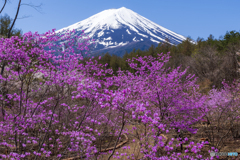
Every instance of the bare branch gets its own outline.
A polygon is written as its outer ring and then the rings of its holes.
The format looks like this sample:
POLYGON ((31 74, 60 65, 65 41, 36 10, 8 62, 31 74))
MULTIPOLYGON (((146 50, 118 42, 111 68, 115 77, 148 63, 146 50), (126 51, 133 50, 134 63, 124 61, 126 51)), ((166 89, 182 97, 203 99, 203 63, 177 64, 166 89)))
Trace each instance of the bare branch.
POLYGON ((40 5, 36 6, 35 5, 22 3, 21 5, 25 5, 29 6, 33 8, 40 13, 43 14, 43 12, 39 11, 40 10, 36 9, 42 6, 42 2, 40 5))
POLYGON ((20 18, 16 18, 18 19, 22 19, 30 17, 33 17, 31 16, 24 16, 20 18))
POLYGON ((116 147, 120 137, 125 124, 124 117, 125 113, 123 113, 122 122, 122 126, 119 134, 116 142, 112 152, 110 156, 109 155, 108 160, 110 160, 110 159, 113 155, 115 151, 116 147))
POLYGON ((15 16, 14 20, 9 30, 8 34, 8 38, 10 38, 10 34, 13 27, 17 18, 19 11, 21 3, 21 0, 19 0, 19 2, 17 12, 15 16))
POLYGON ((6 4, 7 0, 5 0, 4 4, 0 12, 1 13, 4 8, 6 4))

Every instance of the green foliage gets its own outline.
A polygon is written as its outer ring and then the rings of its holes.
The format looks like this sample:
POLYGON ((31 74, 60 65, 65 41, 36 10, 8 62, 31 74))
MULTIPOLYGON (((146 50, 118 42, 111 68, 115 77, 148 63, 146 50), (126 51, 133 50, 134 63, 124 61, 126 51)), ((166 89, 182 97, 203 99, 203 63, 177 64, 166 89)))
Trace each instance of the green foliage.
POLYGON ((222 40, 219 40, 218 46, 216 47, 218 47, 218 51, 222 54, 228 50, 231 46, 239 46, 240 40, 240 33, 235 31, 229 31, 231 32, 227 32, 222 40))
POLYGON ((191 56, 192 52, 193 53, 195 45, 191 42, 192 40, 188 37, 187 39, 180 44, 178 45, 178 49, 181 54, 182 52, 182 54, 187 56, 191 56))
POLYGON ((110 67, 110 62, 112 57, 111 56, 108 52, 102 57, 101 58, 99 61, 99 63, 104 64, 108 63, 106 64, 108 64, 107 69, 111 68, 110 67))
MULTIPOLYGON (((12 19, 10 19, 10 18, 6 13, 5 15, 0 17, 0 35, 4 37, 7 37, 10 27, 11 27, 12 19)), ((14 29, 14 27, 10 33, 10 37, 15 36, 20 36, 20 35, 22 31, 19 29, 14 29)))
POLYGON ((225 35, 223 40, 221 41, 224 46, 226 46, 231 43, 232 44, 238 44, 240 40, 240 33, 235 31, 230 31, 232 32, 227 32, 225 35))

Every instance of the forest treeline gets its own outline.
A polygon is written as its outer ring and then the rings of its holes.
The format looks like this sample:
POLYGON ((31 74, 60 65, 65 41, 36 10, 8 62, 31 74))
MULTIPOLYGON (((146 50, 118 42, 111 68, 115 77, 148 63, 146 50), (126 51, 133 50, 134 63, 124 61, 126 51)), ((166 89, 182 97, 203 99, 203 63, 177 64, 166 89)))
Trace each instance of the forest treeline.
MULTIPOLYGON (((231 31, 226 33, 223 38, 216 39, 211 35, 205 40, 202 38, 198 38, 196 43, 192 43, 191 37, 187 39, 181 43, 177 45, 170 45, 168 41, 159 43, 157 47, 153 45, 147 50, 144 51, 140 50, 133 49, 133 51, 129 53, 126 52, 123 57, 119 57, 115 55, 111 55, 108 52, 102 55, 100 61, 98 57, 92 58, 102 64, 108 64, 107 68, 112 68, 115 75, 120 68, 125 71, 128 70, 134 74, 135 70, 130 68, 127 61, 128 58, 132 59, 133 57, 142 56, 150 56, 157 57, 157 54, 163 53, 165 54, 169 52, 171 57, 169 61, 165 65, 166 68, 171 67, 171 69, 176 68, 181 65, 181 70, 185 70, 189 65, 189 68, 186 75, 190 74, 195 75, 198 79, 197 83, 199 84, 202 91, 206 94, 214 85, 216 89, 222 87, 222 81, 225 79, 226 82, 231 83, 239 78, 238 67, 238 61, 240 61, 240 57, 236 54, 240 49, 240 33, 235 31, 231 31)), ((83 62, 84 63, 90 58, 85 58, 83 62)))

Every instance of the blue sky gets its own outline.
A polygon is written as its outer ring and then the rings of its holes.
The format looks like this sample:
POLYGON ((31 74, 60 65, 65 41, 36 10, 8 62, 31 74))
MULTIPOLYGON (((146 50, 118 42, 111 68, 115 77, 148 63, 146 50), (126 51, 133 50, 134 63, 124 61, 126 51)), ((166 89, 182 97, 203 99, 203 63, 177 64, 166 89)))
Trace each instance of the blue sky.
MULTIPOLYGON (((20 9, 19 14, 14 27, 18 29, 22 29, 23 33, 31 31, 32 32, 44 33, 55 28, 57 30, 68 26, 85 19, 95 14, 107 9, 125 7, 134 11, 152 21, 172 31, 187 37, 190 36, 194 41, 199 37, 206 39, 211 34, 217 39, 228 31, 235 30, 239 32, 240 30, 240 12, 239 8, 240 4, 240 0, 165 0, 86 0, 88 1, 79 0, 22 0, 22 4, 31 4, 37 6, 42 4, 38 11, 27 5, 22 5, 20 9), (27 18, 19 19, 25 16, 30 16, 27 18)), ((13 20, 17 10, 18 0, 8 0, 8 1, 1 15, 8 14, 13 20)), ((1 8, 5 0, 0 0, 0 6, 1 8)))

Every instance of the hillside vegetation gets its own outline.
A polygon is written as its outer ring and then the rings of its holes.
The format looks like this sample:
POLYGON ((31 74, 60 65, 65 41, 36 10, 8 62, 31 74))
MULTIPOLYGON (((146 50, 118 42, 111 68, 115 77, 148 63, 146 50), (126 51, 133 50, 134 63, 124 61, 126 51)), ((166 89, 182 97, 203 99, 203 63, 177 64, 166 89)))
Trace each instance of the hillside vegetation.
MULTIPOLYGON (((127 53, 127 51, 123 57, 119 57, 115 55, 111 55, 107 52, 108 53, 103 53, 101 58, 99 61, 98 57, 94 58, 99 63, 104 64, 108 64, 107 68, 112 68, 115 75, 120 67, 122 71, 123 70, 129 70, 132 74, 136 71, 130 67, 126 61, 128 58, 132 59, 133 57, 142 56, 148 56, 150 55, 156 58, 158 53, 166 53, 170 52, 171 59, 169 61, 165 66, 166 68, 170 67, 173 69, 181 65, 181 69, 184 70, 189 66, 187 74, 194 74, 198 79, 198 83, 201 87, 203 92, 206 93, 214 86, 219 89, 223 86, 221 82, 225 79, 230 85, 234 80, 239 79, 239 75, 238 70, 239 66, 238 61, 240 61, 240 53, 238 56, 236 52, 240 52, 240 33, 235 31, 230 31, 225 34, 223 38, 216 39, 211 35, 205 40, 199 37, 196 44, 192 43, 190 38, 176 46, 172 46, 166 42, 164 43, 159 43, 156 49, 153 44, 148 50, 143 51, 134 49, 131 53, 127 53)), ((86 60, 90 58, 85 58, 86 60)))

